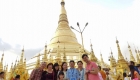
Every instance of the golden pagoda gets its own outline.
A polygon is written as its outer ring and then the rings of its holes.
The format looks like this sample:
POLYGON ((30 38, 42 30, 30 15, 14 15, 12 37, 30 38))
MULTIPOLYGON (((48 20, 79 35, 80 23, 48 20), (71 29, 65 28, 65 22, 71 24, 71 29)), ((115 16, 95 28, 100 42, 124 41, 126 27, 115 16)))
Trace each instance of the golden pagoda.
MULTIPOLYGON (((61 64, 63 60, 64 61, 67 62, 72 59, 74 59, 76 61, 81 60, 81 55, 84 53, 88 53, 88 54, 90 53, 86 50, 82 48, 84 47, 82 45, 78 43, 76 36, 69 26, 69 22, 67 18, 67 14, 65 8, 65 4, 64 0, 62 0, 61 3, 61 11, 59 17, 58 26, 54 34, 53 38, 51 38, 50 43, 45 47, 44 54, 40 54, 40 55, 42 58, 43 59, 39 61, 43 61, 47 62, 47 61, 52 63, 57 62, 61 64), (45 54, 47 53, 49 52, 49 54, 45 54), (84 50, 85 52, 82 51, 84 50), (80 50, 79 48, 80 46, 80 50)), ((35 60, 32 59, 34 58, 38 58, 36 57, 38 56, 34 57, 30 60, 27 63, 27 69, 30 70, 34 69, 36 64, 35 60)), ((93 50, 90 55, 91 61, 95 57, 97 62, 97 58, 94 55, 94 54, 93 50)))
POLYGON ((90 58, 91 61, 97 62, 98 60, 95 55, 93 50, 93 46, 91 42, 90 48, 91 46, 90 58))
POLYGON ((117 66, 116 61, 116 59, 114 58, 112 50, 111 49, 111 53, 109 54, 111 54, 109 58, 110 64, 110 72, 113 79, 114 80, 116 80, 118 76, 117 75, 116 64, 117 66))
POLYGON ((119 44, 119 42, 116 38, 116 42, 118 51, 118 58, 116 68, 117 72, 117 76, 118 76, 117 80, 121 80, 122 79, 123 80, 123 73, 126 72, 128 74, 129 69, 127 61, 125 60, 121 52, 119 44))
MULTIPOLYGON (((47 45, 45 45, 44 55, 43 56, 42 60, 43 62, 47 62, 48 60, 47 54, 48 56, 47 49, 47 45)), ((40 55, 39 54, 39 56, 40 56, 40 55)))
POLYGON ((51 56, 57 57, 55 56, 58 55, 58 39, 59 41, 59 54, 63 54, 63 50, 64 46, 65 43, 65 49, 66 57, 70 59, 70 58, 74 56, 76 58, 80 57, 79 56, 79 46, 81 46, 78 42, 76 36, 70 28, 69 26, 69 22, 67 18, 67 14, 65 8, 65 4, 64 0, 62 0, 61 3, 61 11, 59 17, 58 26, 55 32, 53 37, 50 42, 48 46, 48 49, 51 49, 51 53, 50 51, 51 56))
POLYGON ((38 68, 40 65, 40 52, 37 57, 37 60, 35 68, 38 68))
POLYGON ((130 55, 130 61, 132 61, 136 62, 134 57, 132 53, 130 45, 128 43, 128 47, 130 55))
POLYGON ((20 80, 28 80, 29 76, 28 71, 26 68, 26 64, 25 66, 26 62, 26 59, 24 59, 24 48, 23 48, 20 59, 20 61, 18 61, 17 65, 14 71, 12 69, 12 65, 11 68, 11 75, 10 79, 14 78, 16 75, 20 75, 20 80), (12 72, 13 72, 13 73, 12 74, 12 72))
POLYGON ((136 64, 140 64, 140 58, 138 54, 138 52, 135 48, 136 57, 137 61, 136 60, 136 64))
POLYGON ((3 64, 4 52, 3 52, 0 63, 0 72, 3 71, 3 64))

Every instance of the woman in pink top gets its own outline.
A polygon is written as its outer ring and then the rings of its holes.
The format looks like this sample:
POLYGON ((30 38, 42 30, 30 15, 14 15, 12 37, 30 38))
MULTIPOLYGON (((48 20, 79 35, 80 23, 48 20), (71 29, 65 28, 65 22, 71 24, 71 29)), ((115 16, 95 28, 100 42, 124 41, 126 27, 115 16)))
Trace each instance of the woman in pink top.
POLYGON ((83 61, 87 63, 86 68, 86 72, 87 78, 85 79, 90 80, 100 80, 100 78, 98 74, 99 70, 98 72, 98 67, 95 62, 90 61, 88 55, 87 54, 83 54, 82 57, 83 61))

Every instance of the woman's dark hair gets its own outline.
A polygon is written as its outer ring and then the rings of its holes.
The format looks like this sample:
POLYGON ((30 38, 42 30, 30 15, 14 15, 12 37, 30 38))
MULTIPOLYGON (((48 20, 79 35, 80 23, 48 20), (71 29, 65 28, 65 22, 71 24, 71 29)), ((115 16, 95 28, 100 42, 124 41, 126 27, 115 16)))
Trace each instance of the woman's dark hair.
POLYGON ((16 78, 19 78, 20 80, 20 75, 16 75, 15 79, 16 78))
POLYGON ((1 73, 0 71, 0 75, 4 74, 3 70, 1 73))
POLYGON ((59 80, 60 79, 60 75, 63 75, 64 77, 64 75, 63 71, 60 71, 58 75, 59 80))
POLYGON ((53 63, 49 63, 47 66, 47 69, 51 64, 53 68, 53 63))
POLYGON ((57 71, 55 68, 56 66, 60 67, 59 66, 58 62, 57 64, 56 62, 53 66, 53 71, 56 72, 59 70, 59 67, 57 71))
POLYGON ((132 61, 130 61, 131 65, 135 66, 135 63, 132 61))
POLYGON ((78 61, 77 64, 80 63, 84 64, 83 63, 82 61, 78 61))
POLYGON ((123 73, 123 77, 127 77, 127 74, 125 73, 123 73))
MULTIPOLYGON (((68 64, 66 62, 62 62, 61 69, 62 72, 64 70, 63 67, 64 64, 68 64)), ((66 69, 66 71, 67 71, 67 70, 66 69)))
POLYGON ((131 79, 134 79, 134 72, 135 70, 133 65, 129 65, 130 70, 131 74, 131 79))

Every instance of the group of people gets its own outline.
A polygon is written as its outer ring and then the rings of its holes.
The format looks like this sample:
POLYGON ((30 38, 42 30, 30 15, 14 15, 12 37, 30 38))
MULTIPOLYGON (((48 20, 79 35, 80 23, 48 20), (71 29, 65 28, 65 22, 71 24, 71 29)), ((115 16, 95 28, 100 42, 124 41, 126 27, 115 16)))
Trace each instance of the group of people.
POLYGON ((132 61, 130 61, 129 64, 130 73, 127 75, 127 73, 123 73, 124 80, 140 80, 140 64, 137 64, 135 67, 135 63, 132 61))
POLYGON ((39 68, 34 69, 31 73, 30 76, 29 80, 107 80, 106 74, 105 72, 101 70, 101 66, 96 66, 98 65, 94 62, 90 61, 88 56, 87 54, 83 54, 82 57, 83 61, 86 62, 86 66, 84 69, 83 64, 83 63, 84 62, 80 61, 77 62, 78 68, 75 68, 75 62, 74 60, 70 60, 69 62, 69 68, 70 66, 69 70, 67 66, 68 66, 68 64, 65 62, 64 61, 61 65, 61 69, 60 70, 59 65, 60 64, 56 63, 54 65, 51 63, 42 62, 39 68), (45 69, 47 68, 47 70, 43 70, 45 69))

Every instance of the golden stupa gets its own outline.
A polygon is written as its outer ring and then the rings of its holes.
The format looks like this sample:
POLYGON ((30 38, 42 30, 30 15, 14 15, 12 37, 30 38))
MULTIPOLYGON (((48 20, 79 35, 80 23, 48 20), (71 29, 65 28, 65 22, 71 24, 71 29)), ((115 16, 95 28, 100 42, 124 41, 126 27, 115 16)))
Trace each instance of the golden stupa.
POLYGON ((36 61, 39 62, 39 58, 41 57, 43 62, 44 61, 48 63, 51 62, 53 62, 51 63, 58 62, 60 64, 64 61, 69 62, 67 61, 75 59, 74 60, 76 61, 81 60, 81 55, 84 53, 86 53, 90 55, 91 56, 91 60, 96 61, 97 63, 97 58, 95 56, 91 45, 91 52, 90 52, 85 49, 84 49, 83 45, 79 44, 78 42, 75 34, 71 29, 69 25, 69 20, 68 22, 67 14, 65 8, 65 4, 64 0, 62 0, 61 3, 61 9, 58 22, 58 26, 53 36, 50 41, 50 43, 45 45, 45 49, 43 50, 43 54, 37 55, 32 58, 32 59, 27 62, 28 64, 27 63, 27 68, 28 70, 32 70, 35 66, 39 66, 38 65, 36 62, 36 61))

